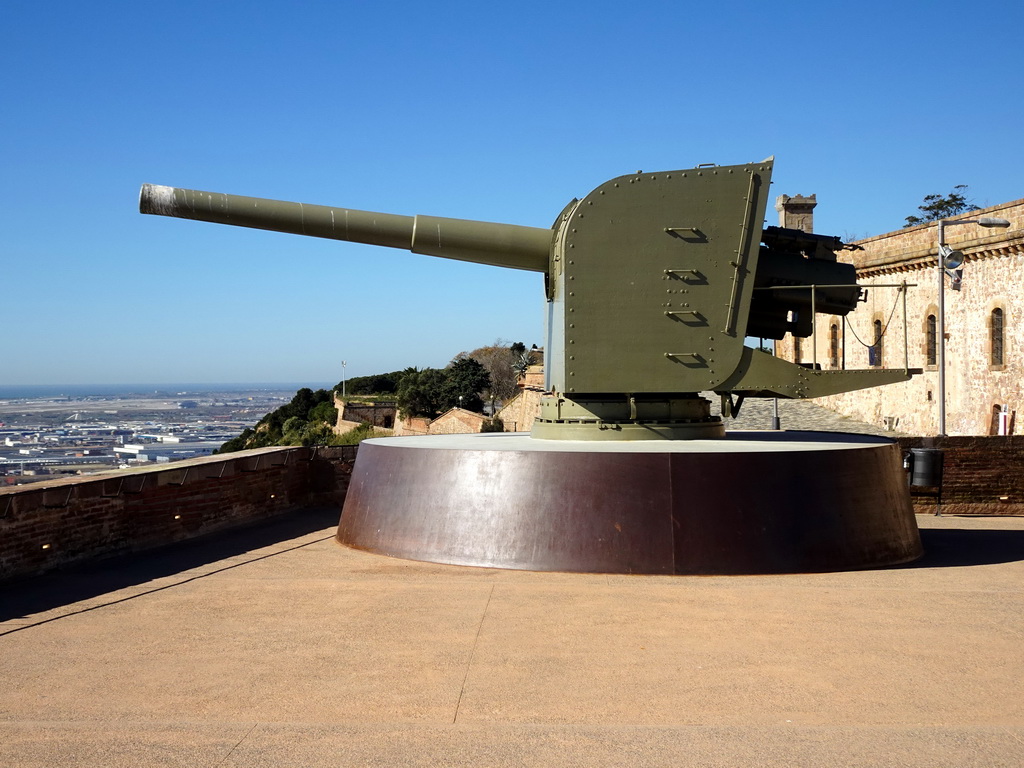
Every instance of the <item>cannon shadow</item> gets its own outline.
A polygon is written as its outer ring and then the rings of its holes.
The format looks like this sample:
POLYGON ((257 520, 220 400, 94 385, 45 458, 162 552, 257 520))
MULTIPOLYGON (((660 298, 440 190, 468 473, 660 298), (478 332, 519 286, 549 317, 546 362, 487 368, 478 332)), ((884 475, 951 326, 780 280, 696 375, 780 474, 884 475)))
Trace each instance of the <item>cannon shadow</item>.
POLYGON ((0 621, 24 618, 78 602, 89 600, 248 553, 337 525, 339 512, 336 506, 307 509, 147 551, 112 557, 59 569, 42 575, 13 580, 0 585, 0 621))
POLYGON ((962 567, 988 565, 1024 561, 1024 530, 921 529, 920 533, 925 555, 918 560, 900 567, 916 568, 962 567))

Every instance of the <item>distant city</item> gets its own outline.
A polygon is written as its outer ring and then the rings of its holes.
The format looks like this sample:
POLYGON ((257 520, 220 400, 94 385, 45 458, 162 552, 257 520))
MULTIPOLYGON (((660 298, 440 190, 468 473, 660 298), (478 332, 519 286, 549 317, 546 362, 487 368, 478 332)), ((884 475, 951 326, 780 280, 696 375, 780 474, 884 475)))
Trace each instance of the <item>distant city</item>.
POLYGON ((282 384, 54 385, 22 386, 0 386, 0 483, 7 487, 73 475, 85 475, 138 466, 172 462, 210 454, 260 420, 267 413, 290 401, 300 387, 331 388, 333 383, 311 384, 282 384))

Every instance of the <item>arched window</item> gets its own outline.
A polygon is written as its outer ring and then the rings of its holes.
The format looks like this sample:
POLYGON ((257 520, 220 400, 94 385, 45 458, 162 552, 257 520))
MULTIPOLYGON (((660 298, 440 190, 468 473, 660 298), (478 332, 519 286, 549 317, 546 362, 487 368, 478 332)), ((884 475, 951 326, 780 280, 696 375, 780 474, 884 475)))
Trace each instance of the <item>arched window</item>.
POLYGON ((990 318, 990 364, 993 366, 1000 366, 1004 365, 1004 313, 1002 308, 998 307, 992 310, 990 318))
POLYGON ((925 348, 926 365, 931 366, 937 365, 937 319, 935 314, 929 314, 926 319, 926 350, 925 348))
POLYGON ((875 320, 873 324, 874 334, 874 341, 871 347, 869 347, 869 365, 873 367, 881 367, 883 363, 883 349, 882 340, 883 328, 881 320, 875 320))
POLYGON ((839 343, 838 326, 834 323, 830 326, 829 349, 829 355, 830 365, 833 369, 839 367, 839 343))

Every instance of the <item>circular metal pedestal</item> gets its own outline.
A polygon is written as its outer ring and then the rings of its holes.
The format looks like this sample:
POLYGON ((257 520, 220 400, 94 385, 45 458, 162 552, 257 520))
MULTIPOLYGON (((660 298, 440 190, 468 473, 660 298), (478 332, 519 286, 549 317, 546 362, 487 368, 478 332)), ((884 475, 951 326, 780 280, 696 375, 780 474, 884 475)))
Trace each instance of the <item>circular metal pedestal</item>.
POLYGON ((897 445, 883 438, 839 433, 794 432, 731 432, 723 439, 678 442, 648 441, 603 443, 532 439, 523 434, 487 434, 371 439, 361 444, 337 533, 341 544, 385 555, 441 563, 517 569, 650 574, 746 574, 844 570, 894 565, 916 559, 923 553, 897 445))

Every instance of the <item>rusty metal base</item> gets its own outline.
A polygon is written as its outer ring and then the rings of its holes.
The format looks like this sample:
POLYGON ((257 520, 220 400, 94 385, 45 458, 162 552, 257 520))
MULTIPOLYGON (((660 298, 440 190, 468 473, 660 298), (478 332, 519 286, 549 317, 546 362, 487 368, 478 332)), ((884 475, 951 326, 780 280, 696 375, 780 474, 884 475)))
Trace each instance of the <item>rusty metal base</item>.
POLYGON ((883 438, 839 433, 791 432, 731 432, 724 439, 677 442, 598 443, 531 439, 523 434, 487 434, 371 439, 361 444, 337 533, 340 544, 390 556, 441 563, 529 570, 650 574, 745 574, 832 571, 890 566, 918 559, 922 549, 897 445, 883 438))

